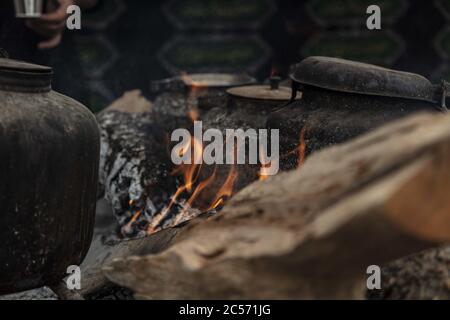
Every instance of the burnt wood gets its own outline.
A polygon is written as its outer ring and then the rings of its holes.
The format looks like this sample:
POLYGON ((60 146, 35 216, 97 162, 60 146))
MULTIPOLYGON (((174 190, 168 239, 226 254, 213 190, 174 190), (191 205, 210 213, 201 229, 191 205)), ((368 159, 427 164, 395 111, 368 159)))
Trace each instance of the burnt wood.
MULTIPOLYGON (((198 221, 173 231, 176 235, 163 250, 146 255, 122 257, 105 265, 103 269, 108 279, 120 285, 133 289, 137 298, 150 299, 311 299, 335 299, 364 298, 366 293, 367 267, 374 264, 381 265, 398 258, 450 240, 450 205, 448 194, 450 180, 447 165, 450 158, 450 116, 419 115, 391 124, 345 144, 326 149, 311 156, 300 170, 282 173, 266 181, 254 183, 237 194, 221 212, 205 221, 198 221)), ((432 264, 438 267, 445 264, 432 264)))
MULTIPOLYGON (((173 130, 180 128, 191 128, 192 122, 183 114, 179 116, 154 111, 152 104, 135 91, 126 94, 109 108, 102 112, 97 117, 100 126, 102 146, 100 164, 100 184, 106 199, 111 205, 113 213, 118 221, 118 235, 127 238, 141 237, 147 235, 148 224, 170 202, 170 198, 176 191, 178 182, 171 174, 174 168, 170 158, 170 136, 173 130), (133 219, 134 223, 129 223, 133 219)), ((167 216, 170 221, 175 216, 167 216)))

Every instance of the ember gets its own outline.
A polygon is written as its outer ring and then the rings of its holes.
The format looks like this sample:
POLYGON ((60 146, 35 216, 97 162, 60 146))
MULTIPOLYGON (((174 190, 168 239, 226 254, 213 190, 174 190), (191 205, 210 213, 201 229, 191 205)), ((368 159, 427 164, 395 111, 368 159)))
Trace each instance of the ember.
POLYGON ((304 165, 306 154, 306 145, 305 141, 306 127, 302 128, 300 135, 300 141, 298 147, 298 167, 300 168, 304 165))

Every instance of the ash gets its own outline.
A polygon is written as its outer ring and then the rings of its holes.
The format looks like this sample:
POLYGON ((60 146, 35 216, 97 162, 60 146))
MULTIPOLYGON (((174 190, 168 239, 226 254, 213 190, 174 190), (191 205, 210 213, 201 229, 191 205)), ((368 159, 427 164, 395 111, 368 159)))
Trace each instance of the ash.
MULTIPOLYGON (((182 118, 170 117, 152 112, 144 113, 131 113, 109 110, 98 115, 101 133, 100 182, 100 188, 104 197, 111 206, 114 215, 118 222, 118 233, 120 237, 133 238, 146 236, 149 224, 164 208, 166 204, 170 202, 171 195, 175 192, 177 184, 176 178, 170 176, 173 169, 168 146, 169 135, 172 130, 188 123, 187 119, 182 118)), ((178 212, 174 210, 157 227, 156 231, 163 227, 170 225, 170 220, 183 220, 176 216, 178 212)))

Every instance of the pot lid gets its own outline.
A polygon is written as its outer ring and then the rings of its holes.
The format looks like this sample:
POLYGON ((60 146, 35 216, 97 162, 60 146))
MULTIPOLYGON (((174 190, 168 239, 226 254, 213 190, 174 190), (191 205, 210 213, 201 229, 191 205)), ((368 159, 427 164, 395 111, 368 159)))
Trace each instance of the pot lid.
POLYGON ((270 85, 255 85, 243 86, 232 88, 226 91, 228 94, 234 97, 241 98, 264 101, 274 101, 279 102, 288 101, 292 99, 292 89, 284 86, 280 86, 281 78, 277 77, 271 77, 269 80, 270 85))
POLYGON ((190 74, 182 75, 181 78, 187 86, 194 87, 212 87, 210 88, 237 86, 248 84, 255 83, 255 79, 245 74, 236 74, 214 73, 201 73, 199 74, 190 74))
POLYGON ((155 93, 166 91, 179 91, 188 88, 194 89, 197 88, 203 89, 204 88, 226 88, 256 83, 256 79, 246 74, 209 73, 199 73, 197 74, 186 74, 172 78, 154 81, 151 82, 150 90, 155 93))
POLYGON ((292 90, 288 87, 281 87, 274 89, 268 85, 254 85, 250 86, 244 86, 232 88, 226 91, 227 93, 234 97, 250 99, 256 100, 279 101, 289 101, 292 95, 292 90))
POLYGON ((410 73, 393 70, 373 65, 341 59, 336 58, 313 56, 305 59, 298 64, 293 66, 290 76, 292 80, 298 83, 335 91, 360 94, 393 97, 436 102, 436 87, 426 78, 417 74, 410 73))
POLYGON ((23 92, 45 92, 51 90, 51 82, 53 73, 52 68, 15 60, 4 58, 0 58, 0 89, 23 92))

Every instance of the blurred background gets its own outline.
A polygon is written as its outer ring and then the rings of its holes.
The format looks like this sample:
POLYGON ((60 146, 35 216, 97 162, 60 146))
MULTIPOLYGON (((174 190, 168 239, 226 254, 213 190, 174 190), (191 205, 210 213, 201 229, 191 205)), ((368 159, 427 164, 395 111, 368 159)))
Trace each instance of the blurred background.
POLYGON ((54 84, 55 89, 84 103, 97 113, 127 90, 139 88, 146 92, 151 81, 186 72, 247 72, 262 80, 274 74, 286 77, 289 66, 310 55, 327 55, 357 60, 421 74, 435 81, 441 78, 450 79, 450 0, 304 0, 151 0, 102 0, 95 8, 82 14, 82 31, 67 31, 60 46, 52 50, 40 51, 36 49, 37 37, 22 25, 23 21, 13 18, 12 4, 3 6, 0 13, 0 46, 6 49, 12 58, 53 66, 57 75, 54 84), (368 31, 366 27, 366 8, 372 4, 378 4, 382 10, 382 31, 368 31))

